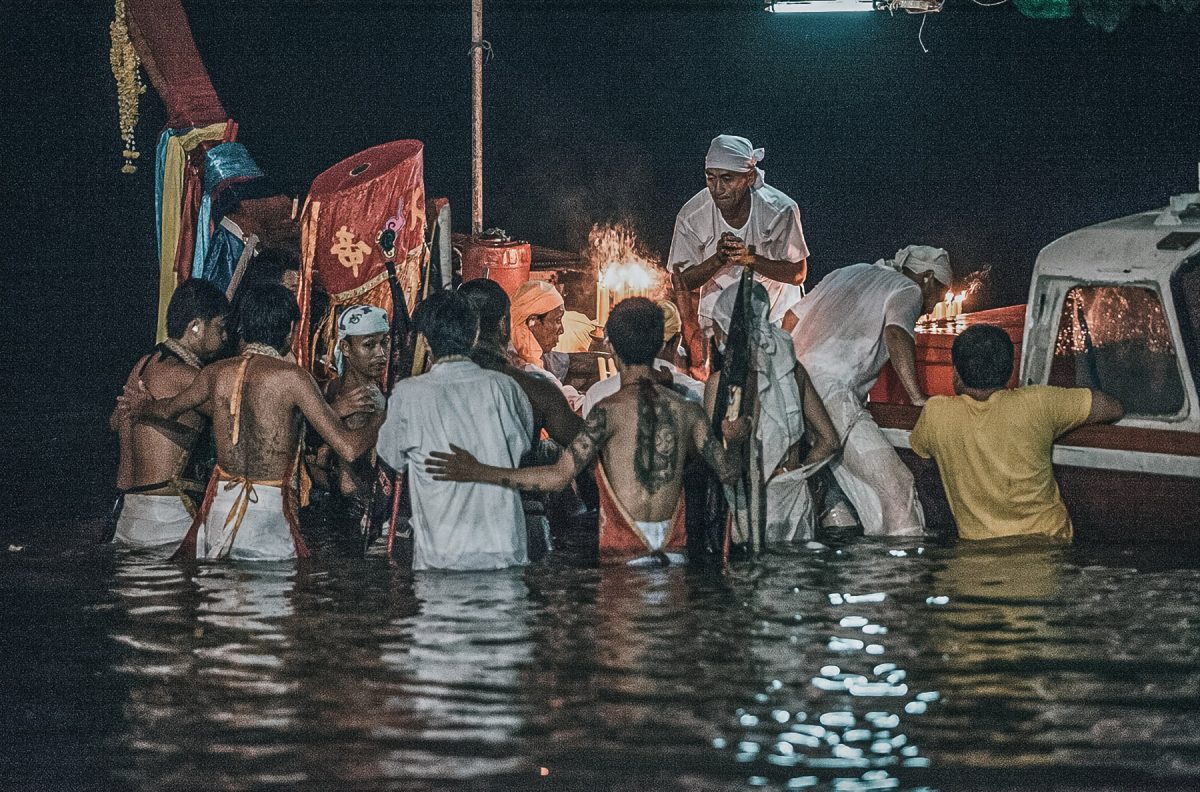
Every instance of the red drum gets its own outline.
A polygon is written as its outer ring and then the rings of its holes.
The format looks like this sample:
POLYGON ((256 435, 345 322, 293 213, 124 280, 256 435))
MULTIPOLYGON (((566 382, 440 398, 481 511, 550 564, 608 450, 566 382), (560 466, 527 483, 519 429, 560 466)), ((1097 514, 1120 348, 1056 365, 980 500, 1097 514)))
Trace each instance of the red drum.
POLYGON ((531 265, 531 247, 528 242, 513 240, 506 237, 474 237, 462 249, 462 281, 466 281, 478 278, 489 278, 500 284, 511 298, 520 286, 529 280, 531 265))

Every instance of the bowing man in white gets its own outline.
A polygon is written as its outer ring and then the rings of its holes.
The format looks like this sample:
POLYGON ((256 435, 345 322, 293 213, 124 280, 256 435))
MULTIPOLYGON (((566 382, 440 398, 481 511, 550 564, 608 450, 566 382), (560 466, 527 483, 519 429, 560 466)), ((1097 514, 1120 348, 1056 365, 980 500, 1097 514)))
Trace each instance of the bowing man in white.
POLYGON ((462 448, 491 465, 514 468, 530 446, 534 419, 529 401, 513 379, 501 373, 483 369, 467 357, 478 335, 478 318, 465 297, 453 291, 433 294, 420 306, 416 330, 424 336, 434 359, 430 372, 398 382, 390 396, 387 418, 380 430, 377 452, 396 471, 407 467, 414 541, 413 569, 481 570, 502 568, 527 563, 527 540, 524 514, 518 491, 485 484, 436 481, 425 471, 424 460, 431 449, 462 448))
POLYGON ((802 285, 806 277, 808 252, 797 203, 781 191, 764 183, 764 173, 756 167, 765 155, 763 148, 754 148, 746 138, 722 134, 713 139, 705 159, 705 187, 684 205, 677 215, 668 262, 679 274, 686 290, 700 289, 699 320, 702 331, 711 336, 714 304, 722 291, 737 282, 744 265, 753 265, 756 278, 766 289, 770 300, 770 321, 790 332, 795 320, 786 315, 803 297, 802 285))

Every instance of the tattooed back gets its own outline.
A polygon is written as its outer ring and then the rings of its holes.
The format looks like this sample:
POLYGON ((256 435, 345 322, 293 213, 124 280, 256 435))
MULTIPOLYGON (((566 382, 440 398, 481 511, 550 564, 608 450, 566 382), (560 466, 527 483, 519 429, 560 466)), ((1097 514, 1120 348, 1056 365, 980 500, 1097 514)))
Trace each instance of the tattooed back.
POLYGON ((684 465, 694 455, 704 456, 713 466, 724 465, 724 456, 711 431, 704 409, 669 389, 643 381, 623 385, 618 392, 598 403, 589 415, 584 429, 570 449, 580 463, 586 464, 586 458, 598 456, 616 496, 634 520, 652 522, 667 520, 673 515, 681 493, 684 465))

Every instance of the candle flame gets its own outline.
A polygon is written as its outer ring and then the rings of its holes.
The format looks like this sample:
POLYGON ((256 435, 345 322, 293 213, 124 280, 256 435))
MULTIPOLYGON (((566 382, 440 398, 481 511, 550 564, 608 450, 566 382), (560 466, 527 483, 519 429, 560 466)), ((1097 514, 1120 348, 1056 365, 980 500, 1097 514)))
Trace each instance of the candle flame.
POLYGON ((662 274, 655 259, 643 246, 631 229, 621 224, 596 224, 589 233, 587 257, 597 268, 597 284, 613 291, 658 291, 662 284, 662 274))
POLYGON ((954 295, 952 291, 947 291, 943 300, 947 303, 951 303, 954 299, 954 295))

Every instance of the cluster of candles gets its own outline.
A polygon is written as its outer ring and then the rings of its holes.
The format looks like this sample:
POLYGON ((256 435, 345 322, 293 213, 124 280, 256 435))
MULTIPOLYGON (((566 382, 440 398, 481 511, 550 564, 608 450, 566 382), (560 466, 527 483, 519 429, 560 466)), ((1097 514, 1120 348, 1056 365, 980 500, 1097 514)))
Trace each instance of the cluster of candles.
POLYGON ((613 305, 625 299, 633 297, 644 297, 652 299, 659 287, 659 277, 656 271, 639 262, 624 263, 616 262, 607 265, 600 272, 597 280, 596 321, 599 326, 604 326, 613 305))
POLYGON ((943 301, 936 304, 932 313, 924 315, 918 320, 919 323, 936 322, 954 319, 962 314, 966 294, 965 290, 956 295, 951 291, 947 291, 943 301))

